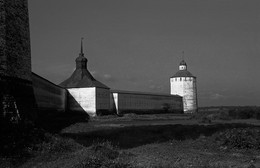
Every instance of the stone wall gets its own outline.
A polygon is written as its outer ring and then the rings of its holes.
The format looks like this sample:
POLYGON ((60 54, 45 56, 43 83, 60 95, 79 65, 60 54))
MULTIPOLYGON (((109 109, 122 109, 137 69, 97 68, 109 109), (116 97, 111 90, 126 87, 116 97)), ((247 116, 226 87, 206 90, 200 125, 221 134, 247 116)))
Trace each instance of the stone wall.
POLYGON ((38 108, 38 112, 46 113, 53 112, 64 112, 66 111, 67 103, 67 93, 66 89, 60 87, 34 73, 32 73, 32 78, 34 93, 36 101, 36 103, 38 108))
MULTIPOLYGON (((33 93, 32 83, 31 78, 31 63, 30 42, 29 23, 28 8, 28 4, 27 0, 0 0, 0 95, 1 103, 4 96, 9 95, 15 98, 11 100, 13 100, 17 105, 21 118, 25 118, 34 119, 36 116, 36 106, 35 99, 33 93)), ((2 107, 0 107, 1 111, 2 114, 2 107)))
POLYGON ((173 95, 163 95, 148 93, 133 92, 121 91, 111 91, 111 106, 112 110, 115 110, 117 114, 132 113, 142 114, 145 113, 149 114, 158 113, 179 113, 183 112, 182 97, 173 95))
POLYGON ((196 78, 194 77, 176 77, 170 79, 171 85, 171 94, 174 95, 179 95, 183 97, 183 101, 184 111, 186 113, 192 113, 197 111, 197 106, 198 108, 197 101, 196 78))
POLYGON ((96 116, 96 88, 94 87, 91 87, 87 88, 71 88, 67 89, 68 91, 68 110, 74 112, 82 112, 86 113, 90 116, 96 116))
POLYGON ((105 114, 109 114, 110 112, 110 91, 109 89, 101 88, 96 88, 96 113, 99 115, 105 114))
POLYGON ((31 81, 31 64, 30 43, 29 20, 28 11, 28 7, 27 0, 0 0, 0 75, 18 78, 31 81))
POLYGON ((100 88, 94 87, 89 87, 85 88, 68 88, 68 108, 70 111, 79 112, 84 112, 88 114, 89 116, 93 117, 95 116, 109 113, 110 107, 110 93, 109 89, 100 88))

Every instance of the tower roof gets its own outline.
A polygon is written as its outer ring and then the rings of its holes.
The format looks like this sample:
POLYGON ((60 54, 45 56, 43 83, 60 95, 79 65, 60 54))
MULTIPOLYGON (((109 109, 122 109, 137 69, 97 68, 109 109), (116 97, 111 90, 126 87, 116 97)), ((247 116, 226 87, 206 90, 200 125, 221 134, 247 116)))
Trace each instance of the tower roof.
POLYGON ((187 65, 185 61, 183 59, 180 63, 179 68, 180 66, 179 71, 176 71, 178 72, 174 74, 171 78, 178 77, 196 77, 190 73, 187 69, 187 65), (183 69, 182 66, 185 66, 183 69))
POLYGON ((195 77, 195 76, 191 74, 188 70, 178 70, 180 71, 176 71, 178 72, 174 74, 171 78, 178 77, 195 77))
POLYGON ((81 40, 81 48, 79 56, 76 59, 76 68, 72 75, 66 80, 59 84, 61 87, 68 88, 80 88, 93 87, 104 88, 108 89, 110 88, 95 79, 88 70, 87 67, 87 62, 88 62, 87 58, 84 57, 83 48, 83 37, 81 40))
POLYGON ((104 88, 109 89, 109 87, 108 87, 102 83, 96 80, 90 73, 87 69, 76 69, 70 77, 66 80, 59 84, 61 87, 68 88, 78 88, 93 87, 104 88))
POLYGON ((184 65, 187 66, 186 62, 183 60, 180 62, 180 65, 184 65))
POLYGON ((81 46, 79 55, 76 59, 76 62, 78 62, 82 61, 87 62, 88 61, 86 57, 84 57, 83 46, 83 38, 81 38, 81 46))

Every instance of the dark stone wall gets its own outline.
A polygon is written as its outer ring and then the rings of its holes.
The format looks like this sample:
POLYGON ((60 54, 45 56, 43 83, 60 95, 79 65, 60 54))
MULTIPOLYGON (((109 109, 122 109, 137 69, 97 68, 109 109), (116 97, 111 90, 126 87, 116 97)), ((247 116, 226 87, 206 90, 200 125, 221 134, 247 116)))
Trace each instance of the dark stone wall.
MULTIPOLYGON (((2 114, 2 102, 3 96, 8 95, 10 95, 14 97, 20 116, 22 120, 27 119, 32 120, 36 120, 37 116, 37 108, 34 95, 32 84, 32 82, 27 80, 12 77, 0 76, 0 96, 1 94, 0 101, 0 110, 2 114)), ((9 102, 12 103, 14 102, 9 102)))
POLYGON ((67 90, 61 87, 56 85, 53 83, 34 73, 32 73, 32 80, 34 92, 35 97, 39 113, 43 113, 42 115, 44 115, 44 113, 50 112, 56 113, 54 112, 63 113, 66 111, 67 101, 67 90))
MULTIPOLYGON (((31 64, 30 41, 29 23, 28 8, 28 4, 27 0, 0 0, 0 101, 6 95, 10 95, 14 97, 20 114, 22 118, 32 118, 32 119, 36 117, 36 105, 34 97, 32 84, 31 73, 31 64)), ((2 107, 0 107, 2 112, 2 107)), ((0 106, 2 106, 1 102, 0 106)))
POLYGON ((29 20, 28 11, 28 4, 27 0, 0 0, 0 75, 6 76, 15 77, 31 81, 31 64, 30 43, 29 20))

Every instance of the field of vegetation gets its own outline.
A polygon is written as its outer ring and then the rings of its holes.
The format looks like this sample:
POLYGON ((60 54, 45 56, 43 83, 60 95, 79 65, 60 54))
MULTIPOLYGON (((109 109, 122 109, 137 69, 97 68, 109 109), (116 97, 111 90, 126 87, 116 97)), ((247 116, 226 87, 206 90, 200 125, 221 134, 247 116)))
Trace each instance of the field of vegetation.
POLYGON ((86 168, 97 167, 110 168, 160 167, 185 168, 183 167, 214 168, 226 168, 230 167, 253 168, 260 167, 260 128, 259 111, 254 108, 251 112, 242 108, 238 110, 234 109, 221 109, 213 111, 202 110, 197 115, 173 115, 169 114, 153 115, 139 115, 129 114, 122 117, 110 116, 103 116, 84 122, 76 122, 58 131, 48 130, 45 128, 50 128, 51 122, 48 123, 48 127, 37 127, 33 124, 11 125, 2 125, 0 129, 2 136, 0 140, 0 167, 6 168, 10 167, 31 168, 29 167, 50 168, 60 167, 69 168, 86 168), (242 118, 237 116, 248 116, 242 118), (247 115, 243 114, 243 110, 247 115))

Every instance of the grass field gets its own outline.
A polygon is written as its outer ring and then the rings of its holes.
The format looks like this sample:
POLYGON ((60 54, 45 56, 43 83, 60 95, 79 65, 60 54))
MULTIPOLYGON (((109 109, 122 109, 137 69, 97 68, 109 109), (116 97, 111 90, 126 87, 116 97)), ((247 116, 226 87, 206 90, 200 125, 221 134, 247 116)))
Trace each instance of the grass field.
POLYGON ((0 167, 19 167, 23 168, 32 167, 44 167, 53 168, 58 167, 71 168, 106 167, 168 167, 180 168, 185 167, 210 167, 214 168, 227 167, 245 167, 247 168, 260 167, 260 133, 259 120, 213 120, 210 122, 198 119, 185 115, 155 115, 151 116, 147 115, 138 116, 129 114, 123 117, 107 116, 96 118, 88 122, 82 122, 73 124, 63 129, 57 134, 44 133, 42 142, 26 148, 28 156, 23 159, 19 159, 12 157, 2 157, 0 167))

